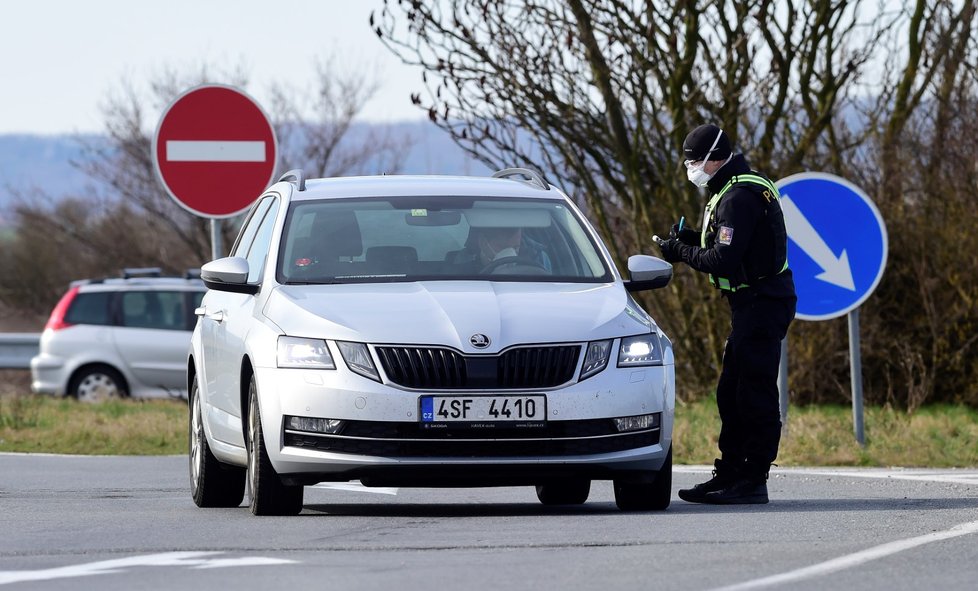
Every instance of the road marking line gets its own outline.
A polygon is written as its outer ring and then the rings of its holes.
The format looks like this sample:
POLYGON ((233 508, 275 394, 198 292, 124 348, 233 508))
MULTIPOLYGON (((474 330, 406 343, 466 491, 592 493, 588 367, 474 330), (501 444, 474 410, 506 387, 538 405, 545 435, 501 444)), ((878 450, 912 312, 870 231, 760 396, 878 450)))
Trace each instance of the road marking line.
POLYGON ((262 141, 193 141, 167 140, 166 145, 166 161, 176 162, 266 162, 266 143, 262 141))
POLYGON ((971 534, 978 532, 978 521, 960 524, 947 530, 884 544, 851 554, 810 566, 780 574, 761 578, 729 586, 717 588, 712 591, 742 591, 777 585, 828 574, 853 567, 923 545, 971 534))
POLYGON ((14 571, 0 571, 0 585, 29 581, 37 581, 117 573, 122 572, 132 567, 177 566, 197 568, 196 569, 248 566, 264 566, 296 563, 295 560, 261 557, 221 558, 207 558, 224 552, 172 552, 146 555, 38 570, 14 571))
MULTIPOLYGON (((971 485, 978 485, 978 471, 972 469, 960 470, 938 470, 917 468, 897 469, 875 468, 777 468, 772 470, 772 474, 781 475, 811 475, 837 477, 847 477, 869 479, 891 479, 971 485)), ((713 466, 703 465, 678 465, 673 468, 674 473, 700 474, 709 473, 713 470, 713 466)))

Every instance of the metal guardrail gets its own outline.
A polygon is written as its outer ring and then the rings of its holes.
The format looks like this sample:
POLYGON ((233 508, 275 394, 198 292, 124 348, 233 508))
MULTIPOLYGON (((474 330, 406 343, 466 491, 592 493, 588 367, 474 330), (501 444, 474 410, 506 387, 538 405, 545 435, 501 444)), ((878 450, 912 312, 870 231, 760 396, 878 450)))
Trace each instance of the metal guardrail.
POLYGON ((41 333, 0 333, 0 369, 30 369, 30 359, 38 353, 41 333))

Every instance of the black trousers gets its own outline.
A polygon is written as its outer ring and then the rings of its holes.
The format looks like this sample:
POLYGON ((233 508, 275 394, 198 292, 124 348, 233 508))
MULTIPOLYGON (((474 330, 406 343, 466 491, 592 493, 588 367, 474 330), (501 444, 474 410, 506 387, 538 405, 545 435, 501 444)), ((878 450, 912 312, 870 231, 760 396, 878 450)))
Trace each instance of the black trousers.
POLYGON ((724 462, 740 467, 749 475, 766 475, 778 452, 781 430, 779 395, 777 384, 781 345, 795 312, 796 298, 773 299, 760 296, 732 307, 732 329, 725 346, 721 374, 717 388, 717 401, 721 422, 721 430, 718 444, 724 462))

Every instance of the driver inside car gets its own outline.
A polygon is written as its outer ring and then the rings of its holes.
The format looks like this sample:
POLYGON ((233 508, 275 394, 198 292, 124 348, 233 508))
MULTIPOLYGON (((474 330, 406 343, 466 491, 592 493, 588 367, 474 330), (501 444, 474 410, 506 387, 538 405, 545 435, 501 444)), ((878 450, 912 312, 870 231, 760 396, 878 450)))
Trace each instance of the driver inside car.
POLYGON ((486 227, 478 228, 472 227, 464 250, 449 254, 452 264, 468 266, 473 272, 491 272, 504 273, 517 267, 529 267, 550 274, 552 269, 549 257, 540 244, 525 236, 521 227, 486 227))
POLYGON ((516 227, 514 228, 485 228, 477 234, 477 241, 481 262, 486 266, 491 262, 505 258, 519 256, 519 252, 522 242, 522 228, 516 227))

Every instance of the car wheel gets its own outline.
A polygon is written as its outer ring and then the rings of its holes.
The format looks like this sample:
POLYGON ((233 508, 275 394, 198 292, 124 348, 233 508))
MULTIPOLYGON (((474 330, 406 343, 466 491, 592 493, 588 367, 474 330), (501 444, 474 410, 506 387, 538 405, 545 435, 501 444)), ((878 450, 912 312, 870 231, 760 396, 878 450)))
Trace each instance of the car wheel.
POLYGON ((221 463, 210 451, 204 430, 199 388, 196 376, 190 394, 189 433, 189 459, 192 496, 197 507, 238 507, 244 498, 245 478, 245 469, 221 463))
POLYGON ((69 394, 81 402, 92 403, 97 403, 112 399, 117 399, 128 396, 124 379, 119 372, 110 367, 100 365, 86 368, 79 371, 72 379, 68 389, 69 394))
POLYGON ((632 482, 625 480, 614 480, 614 487, 615 500, 619 510, 628 511, 663 510, 669 507, 671 498, 672 476, 672 452, 671 447, 665 461, 651 483, 643 482, 632 482))
POLYGON ((303 500, 303 486, 284 485, 274 469, 268 456, 261 423, 259 403, 255 378, 252 374, 249 387, 248 428, 248 465, 247 469, 250 492, 250 510, 255 515, 296 515, 301 511, 303 500))
POLYGON ((537 485, 536 488, 537 496, 540 502, 545 505, 577 505, 585 503, 589 495, 591 482, 588 480, 571 480, 537 485))

